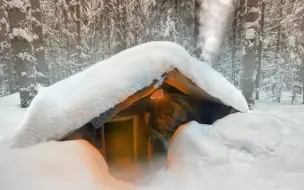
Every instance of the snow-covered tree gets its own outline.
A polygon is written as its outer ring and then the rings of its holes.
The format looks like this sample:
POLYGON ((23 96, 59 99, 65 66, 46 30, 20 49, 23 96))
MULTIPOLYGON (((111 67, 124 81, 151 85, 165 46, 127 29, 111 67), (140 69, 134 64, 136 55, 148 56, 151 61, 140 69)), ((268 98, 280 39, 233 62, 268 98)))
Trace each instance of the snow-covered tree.
MULTIPOLYGON (((33 40, 30 44, 35 53, 37 74, 37 82, 41 84, 40 77, 45 76, 49 79, 51 84, 63 79, 93 64, 127 48, 146 42, 156 40, 167 40, 176 42, 182 45, 193 55, 210 62, 215 69, 220 72, 235 85, 244 91, 250 100, 254 97, 252 92, 256 92, 256 98, 267 98, 279 102, 283 96, 286 101, 286 91, 290 97, 290 102, 297 103, 302 102, 304 85, 303 80, 303 32, 302 28, 304 4, 304 0, 229 0, 225 1, 217 0, 172 0, 168 1, 160 0, 131 0, 125 1, 111 0, 11 0, 8 2, 29 2, 33 8, 26 10, 27 17, 21 26, 33 40), (255 8, 259 15, 253 23, 247 19, 252 16, 255 8), (256 7, 251 7, 252 3, 259 3, 256 7), (39 61, 40 57, 45 57, 45 61, 39 61), (42 64, 44 69, 48 71, 41 71, 42 64), (236 7, 229 6, 233 2, 236 7), (45 56, 37 55, 44 52, 45 56), (241 85, 244 82, 251 85, 241 85), (251 33, 255 34, 251 40, 251 33), (253 44, 253 49, 248 48, 253 44), (254 61, 249 64, 248 60, 254 61)), ((10 56, 3 56, 10 54, 11 46, 1 46, 8 47, 6 53, 2 51, 0 55, 1 62, 4 73, 0 75, 3 86, 7 87, 7 81, 11 82, 14 78, 7 79, 12 76, 13 69, 9 70, 9 66, 13 66, 9 61, 10 56)), ((2 7, 0 11, 1 17, 1 28, 8 28, 7 15, 2 7)), ((1 33, 1 42, 5 41, 10 32, 6 29, 7 33, 1 33)), ((4 5, 10 5, 3 0, 4 5)), ((5 91, 1 95, 10 93, 5 91)))

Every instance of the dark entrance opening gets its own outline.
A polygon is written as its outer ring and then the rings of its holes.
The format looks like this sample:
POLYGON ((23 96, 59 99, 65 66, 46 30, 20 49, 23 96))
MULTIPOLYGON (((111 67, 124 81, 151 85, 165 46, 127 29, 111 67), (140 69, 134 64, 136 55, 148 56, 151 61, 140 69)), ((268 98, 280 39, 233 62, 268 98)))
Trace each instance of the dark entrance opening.
POLYGON ((126 120, 106 123, 104 125, 105 147, 106 161, 107 159, 108 163, 114 166, 123 167, 121 168, 127 167, 134 163, 135 160, 134 143, 133 120, 134 119, 130 119, 126 120))

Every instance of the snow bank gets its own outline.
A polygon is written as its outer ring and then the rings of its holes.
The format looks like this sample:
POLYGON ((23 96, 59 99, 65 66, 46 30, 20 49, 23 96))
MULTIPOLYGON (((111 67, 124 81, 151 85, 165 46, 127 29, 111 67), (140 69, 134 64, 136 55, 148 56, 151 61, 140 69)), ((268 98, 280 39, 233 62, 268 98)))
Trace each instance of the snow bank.
POLYGON ((126 182, 116 180, 109 174, 107 165, 104 159, 96 149, 84 141, 69 141, 65 142, 52 142, 42 143, 38 145, 22 149, 12 149, 0 150, 0 188, 4 190, 73 190, 120 190, 122 189, 127 190, 134 189, 134 187, 126 182))
POLYGON ((231 115, 217 122, 212 126, 198 124, 197 122, 191 122, 179 128, 169 148, 168 159, 168 168, 162 171, 149 182, 146 186, 142 186, 142 189, 173 189, 196 189, 219 190, 301 190, 304 186, 304 132, 296 128, 286 126, 283 121, 265 115, 257 114, 244 114, 240 113, 231 115))
POLYGON ((194 58, 182 47, 177 44, 170 42, 149 42, 126 50, 104 61, 100 62, 81 72, 65 80, 59 82, 49 87, 38 93, 29 108, 25 118, 17 130, 14 139, 13 147, 23 147, 44 141, 57 139, 70 132, 84 125, 95 117, 113 107, 144 87, 149 86, 155 79, 161 80, 163 74, 176 68, 183 74, 193 81, 196 85, 203 89, 212 96, 218 98, 225 104, 229 105, 242 112, 248 112, 247 104, 242 94, 222 76, 214 70, 208 65, 194 58))

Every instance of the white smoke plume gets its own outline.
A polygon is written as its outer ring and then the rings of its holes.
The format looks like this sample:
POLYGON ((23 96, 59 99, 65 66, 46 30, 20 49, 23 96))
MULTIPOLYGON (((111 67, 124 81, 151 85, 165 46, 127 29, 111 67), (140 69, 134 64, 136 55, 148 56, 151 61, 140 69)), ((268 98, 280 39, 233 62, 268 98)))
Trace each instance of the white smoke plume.
POLYGON ((200 57, 201 59, 210 64, 212 64, 212 60, 218 52, 221 45, 222 40, 226 25, 229 15, 233 9, 233 0, 201 0, 200 23, 199 46, 202 51, 200 57))

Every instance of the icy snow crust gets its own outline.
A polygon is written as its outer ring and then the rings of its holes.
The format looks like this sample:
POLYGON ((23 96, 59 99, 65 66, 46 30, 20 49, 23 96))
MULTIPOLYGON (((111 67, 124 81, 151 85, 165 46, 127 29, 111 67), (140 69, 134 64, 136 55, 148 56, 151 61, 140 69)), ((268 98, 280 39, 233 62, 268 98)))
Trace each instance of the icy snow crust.
POLYGON ((214 97, 220 99, 224 104, 229 105, 242 112, 248 112, 248 106, 241 92, 238 90, 221 75, 214 70, 208 65, 192 57, 184 48, 177 44, 170 42, 150 42, 126 50, 104 61, 98 63, 79 73, 40 91, 34 99, 27 112, 24 119, 18 128, 14 137, 13 147, 23 147, 32 145, 43 141, 52 140, 56 140, 68 133, 82 126, 95 117, 113 107, 124 100, 129 96, 152 83, 154 79, 161 80, 163 74, 171 71, 176 68, 184 75, 190 79, 198 86, 214 97))

